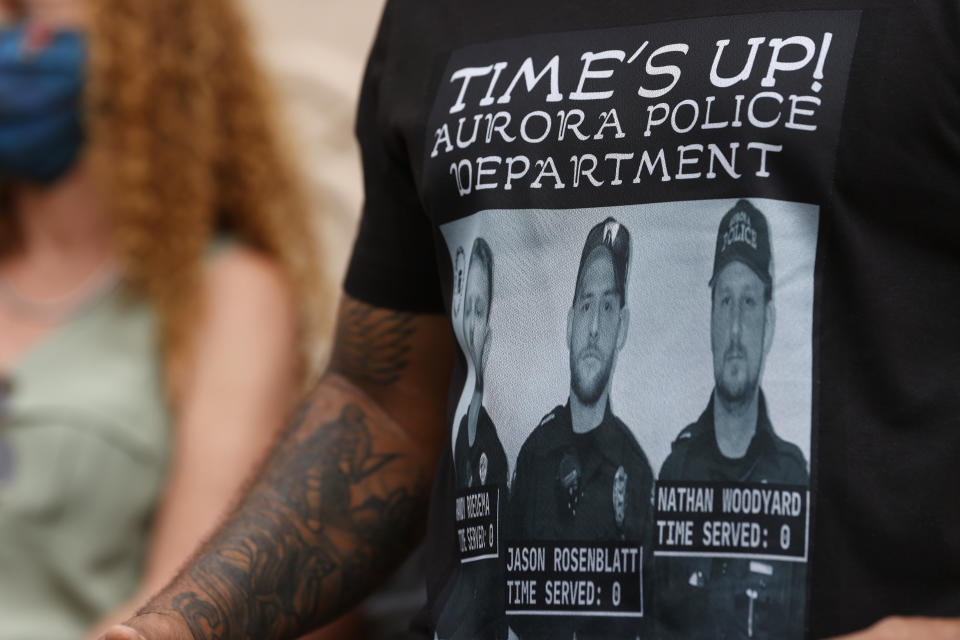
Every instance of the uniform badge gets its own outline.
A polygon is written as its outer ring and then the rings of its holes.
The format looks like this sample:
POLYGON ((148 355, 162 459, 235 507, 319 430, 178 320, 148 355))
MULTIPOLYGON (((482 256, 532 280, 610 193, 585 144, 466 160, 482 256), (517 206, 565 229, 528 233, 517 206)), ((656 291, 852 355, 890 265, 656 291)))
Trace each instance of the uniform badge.
POLYGON ((619 529, 623 527, 625 519, 625 512, 626 494, 628 475, 623 466, 619 466, 614 476, 613 485, 613 504, 616 523, 619 529))
POLYGON ((478 471, 479 475, 480 485, 485 485, 487 476, 488 466, 488 459, 486 454, 482 452, 479 459, 479 467, 478 471))

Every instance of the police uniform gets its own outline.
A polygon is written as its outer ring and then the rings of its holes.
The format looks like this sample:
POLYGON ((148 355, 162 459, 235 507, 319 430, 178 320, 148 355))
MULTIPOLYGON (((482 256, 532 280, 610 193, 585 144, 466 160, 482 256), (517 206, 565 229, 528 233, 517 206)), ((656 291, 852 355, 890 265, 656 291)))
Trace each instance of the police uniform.
MULTIPOLYGON (((677 558, 659 557, 656 562, 657 587, 654 595, 663 638, 707 638, 713 639, 767 638, 779 640, 802 637, 805 594, 805 564, 783 561, 718 558, 677 558)), ((809 482, 806 460, 798 447, 778 437, 770 423, 763 391, 759 390, 757 429, 744 457, 737 459, 726 458, 717 446, 714 424, 714 400, 712 395, 706 409, 697 421, 683 429, 672 445, 672 450, 661 468, 660 481, 683 481, 764 483, 807 486, 809 482)))
MULTIPOLYGON (((473 640, 478 639, 503 640, 507 639, 507 627, 502 601, 489 595, 504 590, 503 553, 504 545, 498 539, 499 557, 474 561, 460 565, 460 570, 451 601, 461 603, 461 609, 445 611, 437 626, 438 635, 445 640, 473 640)), ((457 490, 493 485, 499 488, 500 502, 498 518, 502 518, 508 500, 507 479, 507 459, 495 427, 486 409, 481 406, 478 414, 476 435, 472 446, 469 442, 468 415, 463 415, 454 447, 454 460, 457 490)))
MULTIPOLYGON (((569 403, 557 407, 546 415, 521 448, 512 483, 510 509, 511 541, 622 541, 643 545, 646 556, 649 550, 652 531, 652 498, 653 476, 647 457, 626 425, 613 414, 608 403, 602 421, 595 429, 583 434, 573 432, 569 403)), ((555 625, 543 620, 527 625, 525 620, 510 621, 522 640, 533 638, 570 638, 575 631, 578 640, 589 638, 635 638, 641 631, 641 624, 634 620, 567 620, 555 625)))
POLYGON ((506 494, 508 469, 506 455, 493 422, 483 406, 479 408, 474 444, 470 446, 468 430, 468 416, 464 415, 461 421, 454 449, 454 459, 456 470, 457 488, 462 489, 487 485, 496 485, 501 488, 501 500, 506 503, 506 494))

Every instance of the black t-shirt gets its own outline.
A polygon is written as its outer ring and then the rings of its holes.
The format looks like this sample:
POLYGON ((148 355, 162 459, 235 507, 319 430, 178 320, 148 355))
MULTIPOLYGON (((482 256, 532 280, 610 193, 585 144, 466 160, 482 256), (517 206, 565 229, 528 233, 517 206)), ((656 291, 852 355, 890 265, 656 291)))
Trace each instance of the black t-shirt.
MULTIPOLYGON (((700 563, 711 575, 688 574, 687 587, 709 589, 705 613, 690 616, 682 637, 821 637, 860 629, 891 613, 960 617, 960 506, 952 497, 960 480, 960 102, 960 15, 955 0, 763 0, 668 2, 464 2, 389 0, 363 84, 358 125, 365 170, 366 204, 345 287, 349 295, 374 305, 405 311, 448 314, 463 353, 454 371, 448 418, 451 431, 433 493, 428 536, 428 606, 414 628, 433 638, 439 621, 470 607, 503 612, 510 628, 552 626, 565 638, 583 625, 610 619, 646 635, 658 633, 658 583, 675 563, 700 563), (515 536, 510 496, 457 489, 453 450, 475 383, 463 306, 468 271, 473 257, 489 266, 489 345, 484 360, 484 401, 512 479, 524 448, 543 458, 549 446, 532 435, 549 408, 568 402, 576 435, 597 427, 606 408, 620 420, 656 476, 645 539, 626 539, 607 527, 566 529, 577 539, 515 536), (783 479, 699 474, 699 463, 665 476, 660 470, 712 393, 733 442, 758 426, 746 417, 762 415, 772 430, 757 429, 752 445, 794 469, 783 479), (465 566, 493 561, 502 568, 502 584, 471 604, 456 583, 465 566)), ((538 484, 575 490, 577 455, 535 471, 538 484)), ((631 491, 635 474, 610 466, 602 483, 610 488, 608 517, 631 491)), ((560 489, 539 495, 527 515, 562 506, 560 489)), ((725 469, 715 440, 689 457, 725 469)))

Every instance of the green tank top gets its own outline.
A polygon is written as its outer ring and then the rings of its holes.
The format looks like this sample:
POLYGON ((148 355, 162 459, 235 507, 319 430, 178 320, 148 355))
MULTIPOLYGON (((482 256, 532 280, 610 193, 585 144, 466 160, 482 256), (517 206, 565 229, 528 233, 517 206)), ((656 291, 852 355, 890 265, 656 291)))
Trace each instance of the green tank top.
POLYGON ((146 303, 126 304, 115 288, 90 301, 57 330, 32 349, 8 373, 13 385, 0 432, 12 451, 13 474, 0 489, 0 639, 35 640, 77 639, 98 619, 132 595, 141 574, 150 521, 162 487, 171 447, 170 417, 164 396, 154 314, 146 303))

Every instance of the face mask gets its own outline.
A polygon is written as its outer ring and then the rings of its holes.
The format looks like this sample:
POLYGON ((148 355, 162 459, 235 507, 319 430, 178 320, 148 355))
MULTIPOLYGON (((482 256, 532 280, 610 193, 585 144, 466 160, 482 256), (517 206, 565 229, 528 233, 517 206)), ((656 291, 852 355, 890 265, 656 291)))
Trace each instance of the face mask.
POLYGON ((26 43, 26 30, 21 26, 0 30, 0 178, 48 184, 63 176, 75 162, 83 144, 82 105, 86 52, 84 37, 76 32, 57 32, 42 46, 33 51, 26 43))

